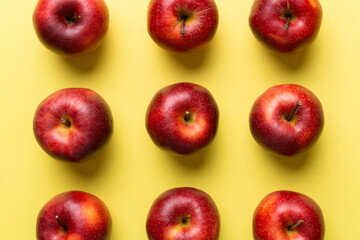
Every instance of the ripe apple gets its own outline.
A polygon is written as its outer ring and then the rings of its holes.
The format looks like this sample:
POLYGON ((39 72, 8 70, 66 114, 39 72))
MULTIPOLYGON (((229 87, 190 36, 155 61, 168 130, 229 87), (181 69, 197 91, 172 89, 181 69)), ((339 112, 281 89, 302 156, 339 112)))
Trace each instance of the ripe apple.
POLYGON ((49 154, 56 158, 73 162, 79 162, 83 160, 88 159, 92 156, 108 142, 113 131, 113 124, 112 115, 109 107, 103 98, 98 94, 90 89, 80 88, 66 88, 58 91, 52 94, 42 101, 38 107, 34 116, 33 129, 36 138, 41 147, 49 154))
POLYGON ((157 92, 151 101, 147 110, 146 119, 146 127, 149 134, 155 144, 162 148, 171 150, 179 154, 190 154, 208 145, 213 139, 216 133, 217 129, 219 114, 217 104, 209 91, 203 87, 199 85, 191 83, 178 83, 165 87, 157 92))
POLYGON ((49 49, 54 52, 61 55, 70 56, 82 55, 90 52, 96 49, 102 42, 108 30, 109 22, 109 14, 107 6, 103 0, 39 0, 33 14, 33 24, 39 40, 49 49))
POLYGON ((61 239, 82 240, 105 240, 110 239, 110 237, 112 222, 110 214, 105 204, 97 197, 89 193, 78 191, 71 191, 57 195, 47 202, 39 212, 37 220, 37 239, 40 240, 61 239))
POLYGON ((216 4, 213 0, 151 0, 148 7, 148 31, 153 40, 161 47, 172 52, 185 52, 191 50, 197 50, 204 47, 214 37, 218 24, 218 12, 216 4))
POLYGON ((300 193, 289 191, 276 191, 268 195, 260 202, 255 211, 253 217, 253 234, 254 240, 323 240, 324 238, 325 228, 323 215, 321 210, 317 203, 309 197, 300 193))
POLYGON ((251 132, 256 141, 261 145, 268 149, 272 150, 277 153, 287 156, 291 156, 311 146, 319 137, 322 131, 324 123, 324 116, 322 106, 317 97, 309 90, 304 87, 294 84, 284 84, 271 87, 256 100, 251 110, 249 119, 251 132))
POLYGON ((152 205, 147 218, 146 227, 147 233, 149 240, 178 240, 182 239, 211 240, 217 240, 218 238, 220 226, 220 220, 219 213, 215 204, 211 197, 206 193, 198 189, 186 187, 169 189, 161 194, 152 205))
POLYGON ((255 0, 252 7, 249 18, 250 27, 255 37, 266 46, 277 52, 284 53, 296 52, 304 49, 314 41, 320 29, 322 18, 322 8, 318 0, 255 0))

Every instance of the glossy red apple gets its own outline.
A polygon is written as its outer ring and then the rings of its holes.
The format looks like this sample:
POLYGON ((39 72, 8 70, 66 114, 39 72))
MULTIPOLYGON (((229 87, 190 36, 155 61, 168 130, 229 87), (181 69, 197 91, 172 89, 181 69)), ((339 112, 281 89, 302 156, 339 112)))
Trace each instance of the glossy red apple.
POLYGON ((47 202, 39 212, 37 220, 37 240, 66 240, 106 240, 110 239, 110 236, 112 224, 110 213, 104 203, 97 197, 89 193, 78 191, 71 191, 57 195, 47 202))
POLYGON ((61 55, 70 56, 82 55, 90 52, 96 49, 103 41, 108 30, 109 22, 109 14, 107 6, 103 0, 39 0, 33 14, 33 24, 39 40, 49 49, 54 52, 61 55))
POLYGON ((309 197, 300 193, 289 191, 276 191, 266 196, 259 204, 254 212, 253 221, 253 232, 254 240, 323 240, 325 232, 324 218, 321 210, 317 203, 309 197))
POLYGON ((52 94, 42 101, 38 107, 34 116, 33 129, 36 138, 41 147, 50 155, 56 158, 73 162, 79 162, 88 159, 92 156, 106 144, 110 138, 113 131, 113 124, 112 115, 109 107, 103 98, 98 94, 90 89, 80 88, 70 88, 60 90, 52 94))
POLYGON ((178 83, 165 87, 157 92, 149 105, 146 116, 146 127, 149 134, 155 144, 162 148, 171 150, 179 154, 190 154, 208 145, 213 139, 216 133, 217 129, 219 114, 217 104, 209 91, 203 87, 199 85, 191 83, 178 83))
POLYGON ((324 116, 322 106, 318 98, 309 90, 304 87, 294 84, 284 84, 271 87, 256 100, 251 110, 249 121, 251 133, 256 141, 264 147, 282 155, 289 156, 296 154, 310 147, 319 137, 322 131, 324 123, 324 116))
POLYGON ((159 196, 152 205, 147 218, 146 227, 147 233, 149 240, 217 240, 218 238, 220 226, 220 220, 219 213, 215 204, 211 197, 207 193, 194 188, 185 187, 181 188, 176 188, 168 190, 159 196))
POLYGON ((255 0, 250 13, 249 21, 250 27, 255 37, 266 46, 277 52, 284 53, 296 52, 304 49, 313 42, 318 34, 321 25, 322 17, 322 8, 318 0, 255 0))
POLYGON ((218 25, 218 12, 216 4, 213 0, 151 0, 148 9, 148 31, 153 40, 160 46, 172 52, 185 52, 191 50, 197 50, 202 48, 210 42, 214 36, 218 25))

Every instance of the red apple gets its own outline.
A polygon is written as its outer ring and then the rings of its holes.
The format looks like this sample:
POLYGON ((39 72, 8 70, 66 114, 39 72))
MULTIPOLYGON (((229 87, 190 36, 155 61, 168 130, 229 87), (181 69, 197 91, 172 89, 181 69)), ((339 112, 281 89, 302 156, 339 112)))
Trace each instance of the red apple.
POLYGON ((166 87, 158 91, 152 99, 147 111, 146 118, 146 127, 149 134, 155 144, 162 148, 171 150, 179 154, 190 154, 208 145, 213 139, 216 133, 217 129, 219 114, 217 104, 209 91, 203 87, 192 83, 178 83, 166 87))
POLYGON ((34 117, 33 128, 35 136, 39 144, 47 153, 56 158, 73 162, 78 162, 89 158, 92 156, 108 142, 113 131, 113 124, 112 115, 109 107, 103 98, 98 94, 90 89, 80 88, 69 88, 60 90, 52 94, 40 103, 37 109, 34 117))
POLYGON ((324 123, 324 116, 322 106, 317 97, 309 90, 301 86, 294 84, 284 84, 271 87, 256 100, 251 110, 249 121, 251 133, 256 141, 261 145, 279 154, 287 156, 291 156, 311 146, 319 137, 322 131, 324 123))
POLYGON ((102 42, 108 30, 109 22, 109 14, 107 6, 103 0, 39 0, 34 11, 33 18, 33 24, 39 40, 49 49, 56 53, 67 56, 83 55, 96 49, 102 42))
POLYGON ((218 239, 220 224, 220 217, 215 203, 208 194, 195 188, 184 187, 182 188, 176 188, 168 190, 159 196, 152 205, 147 218, 146 227, 147 233, 149 240, 216 240, 218 239))
POLYGON ((197 50, 205 46, 214 37, 218 24, 218 12, 216 4, 213 0, 151 0, 148 9, 148 31, 153 40, 161 47, 173 52, 185 52, 191 50, 197 50))
POLYGON ((40 211, 37 220, 37 240, 47 240, 54 239, 58 240, 62 239, 75 240, 106 240, 110 239, 111 228, 112 224, 110 213, 104 203, 97 197, 89 193, 78 191, 71 191, 57 195, 47 202, 40 211))
POLYGON ((277 191, 266 196, 259 204, 254 212, 253 221, 253 232, 254 240, 323 240, 324 238, 325 228, 323 215, 321 210, 317 203, 309 197, 300 193, 289 191, 277 191))
POLYGON ((250 13, 249 21, 250 27, 255 37, 271 49, 277 52, 286 53, 299 51, 305 48, 315 40, 320 28, 322 17, 322 9, 318 0, 255 0, 250 13))

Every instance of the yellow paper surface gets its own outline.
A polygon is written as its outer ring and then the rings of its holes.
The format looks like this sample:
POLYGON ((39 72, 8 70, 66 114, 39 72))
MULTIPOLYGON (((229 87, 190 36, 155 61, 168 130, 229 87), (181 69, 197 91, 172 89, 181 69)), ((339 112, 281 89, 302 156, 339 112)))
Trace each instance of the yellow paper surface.
POLYGON ((32 25, 32 15, 36 0, 0 1, 2 27, 0 41, 0 68, 1 76, 0 113, 0 213, 1 239, 10 240, 35 239, 36 218, 41 207, 54 195, 69 190, 82 190, 97 195, 107 204, 113 219, 112 240, 146 240, 145 222, 148 211, 155 198, 164 191, 172 187, 187 186, 199 188, 210 194, 217 204, 221 215, 221 240, 252 239, 252 214, 259 201, 270 192, 283 189, 301 192, 310 196, 321 206, 325 219, 327 240, 340 240, 360 239, 360 233, 356 227, 360 214, 359 171, 360 167, 359 124, 360 112, 357 105, 360 101, 359 59, 360 53, 359 2, 354 0, 343 3, 333 0, 321 1, 324 15, 321 29, 317 39, 306 52, 293 56, 278 56, 265 49, 253 36, 247 23, 252 0, 217 0, 220 18, 218 30, 211 44, 203 50, 187 55, 178 56, 160 49, 147 34, 147 1, 107 1, 110 12, 110 28, 107 38, 99 50, 87 56, 71 60, 60 57, 45 49, 37 38, 32 25), (108 145, 100 155, 92 161, 79 165, 60 162, 52 159, 38 146, 32 131, 33 115, 38 104, 47 96, 57 90, 65 87, 84 87, 93 89, 105 98, 111 108, 114 119, 114 133, 108 145), (325 125, 323 133, 316 145, 306 154, 296 159, 279 159, 261 148, 253 139, 249 131, 248 118, 251 107, 256 98, 271 86, 284 83, 295 83, 305 86, 315 93, 322 103, 325 115, 325 125), (217 136, 209 148, 188 158, 174 156, 156 147, 145 130, 145 114, 148 104, 156 91, 165 86, 182 81, 188 81, 200 84, 210 90, 217 102, 220 110, 220 120, 217 136))

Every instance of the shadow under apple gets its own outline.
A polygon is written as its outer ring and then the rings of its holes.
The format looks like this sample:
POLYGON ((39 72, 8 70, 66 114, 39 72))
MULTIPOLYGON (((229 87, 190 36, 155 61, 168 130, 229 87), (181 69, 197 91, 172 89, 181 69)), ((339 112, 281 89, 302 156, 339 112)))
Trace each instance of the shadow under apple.
POLYGON ((98 174, 109 165, 111 165, 110 161, 111 155, 112 157, 111 150, 111 145, 107 145, 93 156, 83 162, 78 163, 64 162, 63 163, 65 168, 69 169, 71 171, 75 171, 76 173, 86 177, 92 177, 97 174, 98 174))
POLYGON ((306 167, 310 162, 314 160, 314 152, 315 154, 313 147, 310 147, 310 148, 292 156, 284 156, 273 152, 269 150, 264 149, 264 153, 265 151, 268 159, 269 158, 274 162, 288 169, 293 170, 298 170, 298 169, 306 167))
POLYGON ((105 40, 97 49, 92 52, 89 53, 84 55, 72 57, 62 57, 64 63, 68 65, 72 68, 80 72, 84 73, 88 73, 94 70, 99 66, 99 62, 101 62, 101 59, 105 52, 107 48, 107 42, 109 42, 105 40))
POLYGON ((180 63, 180 64, 186 68, 195 70, 203 66, 208 56, 211 51, 211 44, 199 50, 189 52, 185 53, 168 53, 167 51, 168 56, 173 60, 180 63))
POLYGON ((202 168, 204 168, 209 162, 211 154, 214 148, 213 144, 209 144, 209 145, 191 154, 185 155, 181 155, 171 152, 172 153, 166 152, 172 159, 173 160, 180 165, 189 169, 194 169, 194 170, 202 168))
POLYGON ((283 66, 290 70, 295 71, 302 68, 307 60, 305 59, 308 59, 310 53, 310 49, 308 48, 299 52, 293 53, 283 53, 285 54, 275 52, 267 49, 265 49, 270 57, 283 66))

